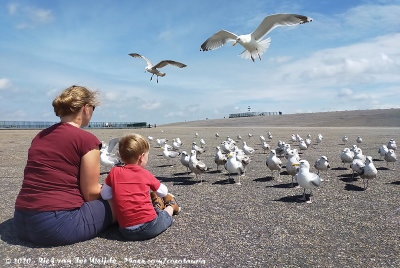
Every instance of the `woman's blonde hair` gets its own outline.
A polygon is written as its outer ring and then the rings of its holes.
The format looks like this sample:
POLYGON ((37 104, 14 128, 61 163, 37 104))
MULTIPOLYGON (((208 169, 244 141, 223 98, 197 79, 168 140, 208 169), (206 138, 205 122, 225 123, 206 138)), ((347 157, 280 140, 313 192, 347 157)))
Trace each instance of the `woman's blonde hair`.
POLYGON ((121 159, 123 162, 130 161, 136 162, 141 154, 148 152, 150 147, 148 141, 140 135, 138 134, 130 134, 120 138, 119 143, 119 152, 121 159))
POLYGON ((64 90, 59 96, 54 99, 52 105, 53 105, 55 114, 60 117, 66 116, 71 114, 75 114, 79 112, 79 110, 87 104, 94 107, 100 104, 97 99, 97 91, 91 91, 86 88, 81 86, 76 86, 74 85, 64 90))

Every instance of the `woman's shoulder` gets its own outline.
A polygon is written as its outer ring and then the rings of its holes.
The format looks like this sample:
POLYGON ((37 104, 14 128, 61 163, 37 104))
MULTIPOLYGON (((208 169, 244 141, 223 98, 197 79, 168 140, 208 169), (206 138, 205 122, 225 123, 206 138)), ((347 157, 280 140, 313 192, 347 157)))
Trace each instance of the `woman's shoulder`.
POLYGON ((67 123, 65 126, 66 130, 71 133, 73 133, 79 137, 89 139, 94 139, 98 140, 98 139, 95 135, 88 131, 84 129, 73 126, 67 123))

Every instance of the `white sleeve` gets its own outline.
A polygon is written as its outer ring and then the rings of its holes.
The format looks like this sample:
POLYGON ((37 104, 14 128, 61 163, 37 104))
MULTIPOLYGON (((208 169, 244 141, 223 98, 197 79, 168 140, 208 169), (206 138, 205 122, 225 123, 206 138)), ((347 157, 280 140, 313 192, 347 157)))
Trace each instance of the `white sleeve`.
POLYGON ((112 188, 106 184, 103 184, 102 188, 101 189, 101 195, 102 199, 107 200, 112 199, 112 188))
POLYGON ((159 188, 156 192, 156 194, 160 197, 165 197, 168 193, 168 189, 166 185, 161 183, 159 188))

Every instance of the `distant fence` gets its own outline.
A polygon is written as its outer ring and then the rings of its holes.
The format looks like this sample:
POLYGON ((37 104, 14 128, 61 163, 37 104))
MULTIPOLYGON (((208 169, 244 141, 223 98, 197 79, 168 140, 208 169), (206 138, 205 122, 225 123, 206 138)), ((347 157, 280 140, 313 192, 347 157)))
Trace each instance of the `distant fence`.
POLYGON ((282 115, 282 112, 247 112, 245 113, 241 113, 229 114, 229 118, 245 117, 262 116, 280 115, 282 115))
MULTIPOLYGON (((43 129, 51 126, 59 122, 37 121, 0 121, 0 129, 43 129)), ((147 127, 147 122, 90 122, 86 128, 139 128, 143 128, 147 127)))

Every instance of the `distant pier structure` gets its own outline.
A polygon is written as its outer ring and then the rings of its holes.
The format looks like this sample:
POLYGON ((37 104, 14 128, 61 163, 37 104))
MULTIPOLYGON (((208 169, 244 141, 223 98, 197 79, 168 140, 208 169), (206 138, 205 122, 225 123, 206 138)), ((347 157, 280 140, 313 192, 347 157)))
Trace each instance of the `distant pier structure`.
POLYGON ((239 113, 229 114, 229 118, 247 117, 262 116, 269 116, 278 115, 282 115, 282 112, 278 111, 280 112, 251 112, 239 113))
MULTIPOLYGON (((59 122, 39 121, 0 121, 0 129, 43 129, 49 127, 59 122)), ((86 128, 106 129, 111 128, 117 129, 134 128, 143 128, 148 127, 147 122, 90 122, 86 128)))

